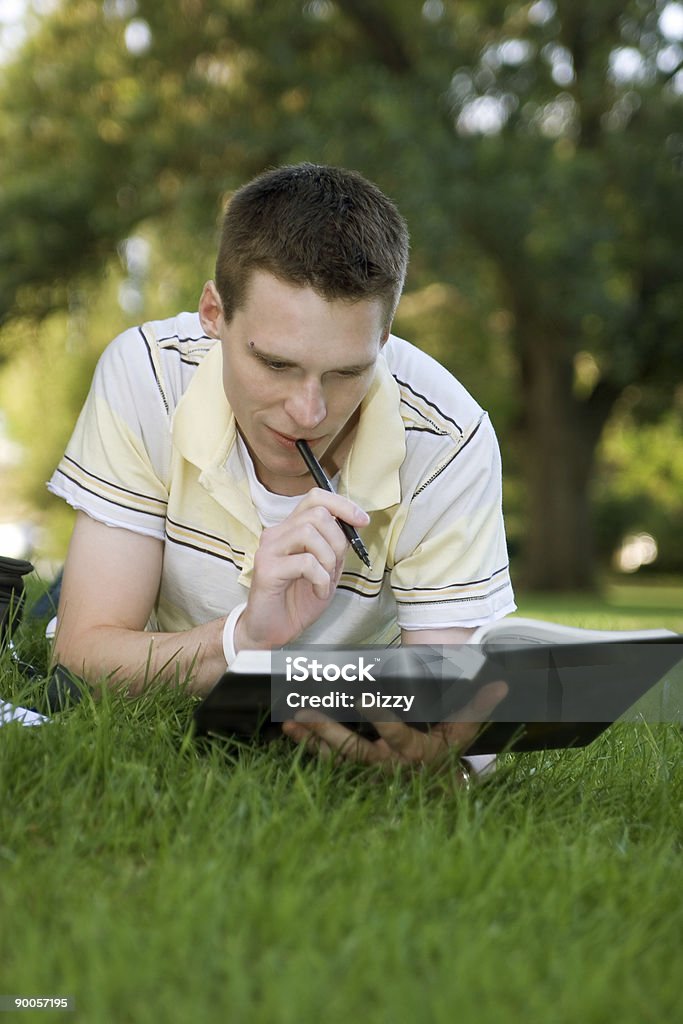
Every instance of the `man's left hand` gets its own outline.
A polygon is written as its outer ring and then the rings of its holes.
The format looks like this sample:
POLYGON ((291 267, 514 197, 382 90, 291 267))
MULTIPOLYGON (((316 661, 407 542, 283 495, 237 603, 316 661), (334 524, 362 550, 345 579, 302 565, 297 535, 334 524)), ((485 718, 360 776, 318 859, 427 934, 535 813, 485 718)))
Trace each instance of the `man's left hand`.
POLYGON ((426 734, 402 722, 373 723, 381 738, 373 741, 355 733, 342 724, 315 712, 300 712, 296 719, 283 723, 283 732, 297 743, 303 743, 324 758, 338 757, 356 763, 379 766, 392 772, 397 766, 438 766, 455 754, 465 754, 491 712, 507 694, 507 683, 494 681, 484 686, 466 706, 460 710, 457 722, 443 722, 435 726, 426 734))

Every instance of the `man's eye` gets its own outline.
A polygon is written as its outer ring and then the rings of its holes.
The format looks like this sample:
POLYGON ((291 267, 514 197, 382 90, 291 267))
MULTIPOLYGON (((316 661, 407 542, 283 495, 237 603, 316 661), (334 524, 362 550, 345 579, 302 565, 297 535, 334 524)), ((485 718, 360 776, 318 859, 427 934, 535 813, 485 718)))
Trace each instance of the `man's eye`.
POLYGON ((270 369, 277 371, 281 371, 285 370, 289 368, 289 364, 283 362, 267 360, 264 360, 264 364, 270 369))

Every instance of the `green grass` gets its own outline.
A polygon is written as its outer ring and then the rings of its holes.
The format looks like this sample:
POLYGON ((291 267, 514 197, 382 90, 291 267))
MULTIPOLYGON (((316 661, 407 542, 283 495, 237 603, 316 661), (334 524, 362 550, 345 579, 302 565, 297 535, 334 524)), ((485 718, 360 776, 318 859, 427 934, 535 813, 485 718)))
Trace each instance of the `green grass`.
POLYGON ((590 596, 583 594, 547 594, 523 596, 519 599, 519 614, 565 622, 571 625, 613 629, 666 628, 683 633, 683 585, 680 581, 656 580, 644 583, 622 578, 619 582, 609 581, 604 584, 601 594, 590 596))
MULTIPOLYGON (((494 781, 467 794, 424 772, 382 779, 363 769, 312 762, 283 742, 265 750, 196 747, 189 730, 193 700, 173 690, 129 702, 111 695, 97 703, 87 700, 45 727, 0 729, 0 994, 68 994, 77 1000, 74 1015, 53 1011, 47 1019, 105 1022, 178 1022, 457 1021, 466 1024, 671 1021, 680 1014, 679 962, 683 929, 681 858, 683 791, 680 730, 672 726, 618 725, 584 751, 506 756, 494 781)), ((520 613, 597 626, 665 625, 683 630, 683 587, 646 589, 631 586, 608 592, 604 602, 562 596, 520 602, 520 613)), ((0 665, 1 696, 28 699, 31 694, 5 659, 0 665)), ((24 642, 32 657, 42 656, 35 634, 24 642)))

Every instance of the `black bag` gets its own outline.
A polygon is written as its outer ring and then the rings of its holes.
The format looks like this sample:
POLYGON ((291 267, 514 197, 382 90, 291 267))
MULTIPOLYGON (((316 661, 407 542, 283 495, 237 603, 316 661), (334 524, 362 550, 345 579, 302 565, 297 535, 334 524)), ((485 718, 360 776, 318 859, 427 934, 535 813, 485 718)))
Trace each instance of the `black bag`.
POLYGON ((9 640, 10 628, 14 629, 19 625, 24 599, 24 584, 23 577, 34 570, 31 562, 26 560, 0 557, 0 651, 9 640))
MULTIPOLYGON (((46 685, 41 701, 51 711, 61 711, 65 708, 80 701, 87 687, 84 682, 70 673, 60 665, 54 666, 47 675, 32 665, 20 659, 11 641, 11 634, 20 624, 25 594, 23 577, 33 571, 34 567, 29 561, 4 557, 0 557, 0 651, 10 643, 10 658, 24 676, 31 679, 43 680, 46 685)), ((61 575, 51 589, 45 608, 49 612, 54 606, 53 590, 58 597, 58 590, 61 580, 61 575)), ((44 714, 47 709, 43 706, 30 708, 44 714)))

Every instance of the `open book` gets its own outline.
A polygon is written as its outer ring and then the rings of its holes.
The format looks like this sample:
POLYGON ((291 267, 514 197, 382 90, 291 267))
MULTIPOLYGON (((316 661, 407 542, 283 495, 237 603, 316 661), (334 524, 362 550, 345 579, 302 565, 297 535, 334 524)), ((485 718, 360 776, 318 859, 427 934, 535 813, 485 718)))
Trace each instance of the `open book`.
POLYGON ((496 709, 467 753, 478 754, 586 745, 683 661, 683 636, 669 630, 607 631, 577 628, 541 620, 510 617, 477 629, 467 644, 437 647, 355 648, 366 677, 372 680, 361 697, 344 681, 354 676, 342 662, 351 653, 322 649, 239 652, 235 661, 197 709, 195 719, 198 733, 270 740, 281 734, 280 721, 297 713, 287 709, 304 706, 302 700, 318 699, 317 706, 354 730, 373 738, 379 734, 372 724, 398 717, 422 731, 442 720, 457 721, 459 712, 485 683, 501 679, 508 683, 508 694, 496 709), (311 681, 305 671, 293 674, 290 669, 324 664, 326 655, 330 661, 311 681), (379 705, 393 709, 385 713, 377 710, 379 705), (386 693, 397 695, 390 705, 386 693))
POLYGON ((560 643, 634 642, 664 639, 679 636, 675 632, 665 629, 653 629, 632 631, 616 630, 599 630, 568 626, 547 621, 520 617, 508 617, 477 628, 471 637, 469 643, 476 645, 496 644, 503 643, 508 646, 537 644, 560 643))

